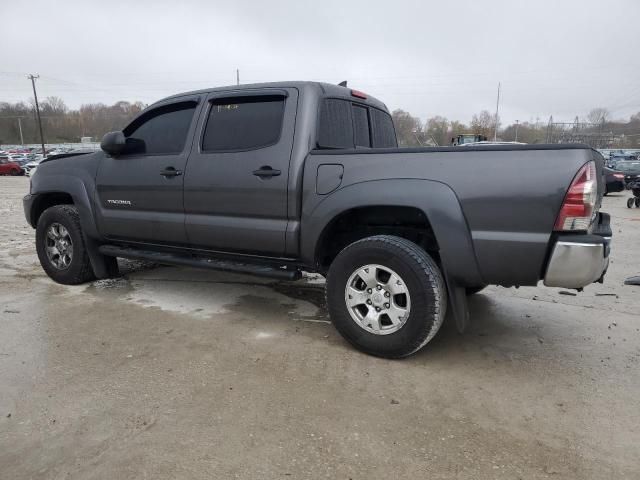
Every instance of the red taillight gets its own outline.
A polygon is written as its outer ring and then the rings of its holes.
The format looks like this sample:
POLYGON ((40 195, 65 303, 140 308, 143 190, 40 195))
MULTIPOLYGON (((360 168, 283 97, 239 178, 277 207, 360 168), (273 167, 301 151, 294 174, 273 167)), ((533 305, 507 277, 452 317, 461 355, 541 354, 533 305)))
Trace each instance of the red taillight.
POLYGON ((354 97, 362 99, 367 99, 367 95, 364 93, 360 91, 356 90, 351 90, 351 95, 354 97))
POLYGON ((597 200, 597 190, 596 169, 595 162, 587 162, 578 172, 569 188, 554 226, 554 231, 565 231, 588 230, 592 220, 597 200))

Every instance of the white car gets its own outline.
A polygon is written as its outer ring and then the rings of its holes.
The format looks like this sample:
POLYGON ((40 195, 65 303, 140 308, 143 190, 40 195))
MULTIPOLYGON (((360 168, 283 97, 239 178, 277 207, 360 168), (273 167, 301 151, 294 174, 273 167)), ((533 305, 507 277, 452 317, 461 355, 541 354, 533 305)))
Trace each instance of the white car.
POLYGON ((42 160, 43 159, 39 159, 28 163, 23 166, 23 170, 24 170, 26 176, 32 176, 39 164, 42 160))

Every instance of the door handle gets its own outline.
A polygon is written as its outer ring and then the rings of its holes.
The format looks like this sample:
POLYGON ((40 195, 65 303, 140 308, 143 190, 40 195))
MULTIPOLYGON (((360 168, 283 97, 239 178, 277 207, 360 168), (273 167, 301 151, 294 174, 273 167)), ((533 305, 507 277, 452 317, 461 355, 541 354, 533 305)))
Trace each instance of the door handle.
POLYGON ((173 167, 167 167, 159 173, 161 174, 159 175, 166 177, 173 177, 182 175, 183 172, 181 170, 177 170, 173 167))
POLYGON ((281 173, 281 171, 273 168, 269 166, 263 166, 259 169, 253 171, 253 175, 263 178, 270 178, 275 176, 279 176, 281 173))

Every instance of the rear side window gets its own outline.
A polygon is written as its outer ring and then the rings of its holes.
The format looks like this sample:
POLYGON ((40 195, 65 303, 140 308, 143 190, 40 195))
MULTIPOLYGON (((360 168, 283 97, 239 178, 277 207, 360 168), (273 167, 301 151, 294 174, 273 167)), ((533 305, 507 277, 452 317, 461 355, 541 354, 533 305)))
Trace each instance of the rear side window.
POLYGON ((356 147, 371 147, 368 108, 357 105, 353 105, 353 112, 354 138, 356 147))
POLYGON ((277 143, 281 135, 285 102, 285 96, 257 96, 255 97, 243 97, 216 99, 211 104, 202 142, 202 150, 206 152, 237 151, 243 151, 263 148, 277 143))
POLYGON ((356 147, 378 148, 397 147, 397 143, 394 126, 390 115, 379 109, 340 99, 325 99, 322 104, 320 112, 320 122, 318 132, 318 148, 348 149, 356 147))
POLYGON ((177 154, 183 150, 196 106, 196 102, 188 101, 161 107, 150 111, 138 118, 123 131, 127 139, 127 148, 126 153, 147 154, 177 154))
POLYGON ((377 109, 374 108, 370 109, 372 130, 373 134, 372 143, 373 148, 393 148, 397 147, 397 140, 393 123, 391 116, 387 113, 377 109))
POLYGON ((325 99, 321 107, 320 116, 320 126, 318 134, 318 146, 322 148, 353 148, 354 144, 353 131, 353 127, 351 115, 351 103, 343 100, 333 99, 325 99))

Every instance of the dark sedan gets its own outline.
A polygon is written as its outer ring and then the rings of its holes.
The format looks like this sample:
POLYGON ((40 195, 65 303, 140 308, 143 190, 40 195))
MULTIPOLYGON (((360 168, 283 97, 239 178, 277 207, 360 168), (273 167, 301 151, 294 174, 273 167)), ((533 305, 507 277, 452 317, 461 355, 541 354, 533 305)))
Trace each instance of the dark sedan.
POLYGON ((614 170, 610 168, 604 167, 603 170, 603 174, 605 181, 605 191, 604 195, 607 195, 609 193, 620 192, 625 190, 625 178, 624 174, 618 171, 614 170))
POLYGON ((635 181, 640 180, 640 161, 625 161, 617 163, 616 170, 624 175, 625 184, 627 185, 631 182, 635 181))

